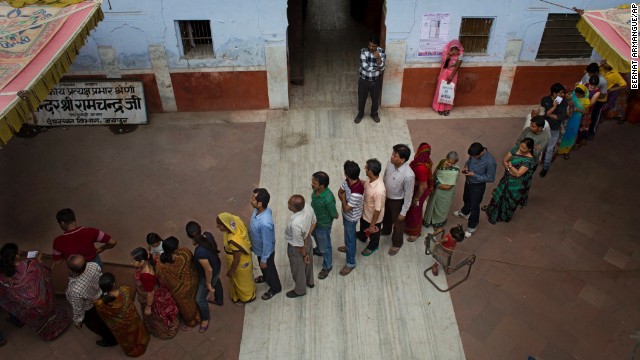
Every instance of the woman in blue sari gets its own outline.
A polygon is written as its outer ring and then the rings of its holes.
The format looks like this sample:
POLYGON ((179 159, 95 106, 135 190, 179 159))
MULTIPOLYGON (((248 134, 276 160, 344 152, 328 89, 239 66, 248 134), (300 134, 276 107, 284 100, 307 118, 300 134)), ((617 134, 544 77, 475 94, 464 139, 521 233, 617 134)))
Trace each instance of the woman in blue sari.
POLYGON ((569 108, 571 112, 566 124, 565 131, 558 150, 558 155, 563 155, 564 159, 569 159, 570 153, 577 139, 583 114, 587 112, 590 106, 590 100, 587 96, 588 91, 585 85, 578 84, 571 95, 571 102, 569 108))
POLYGON ((505 172, 497 187, 493 191, 492 198, 489 205, 483 208, 487 213, 489 222, 493 224, 502 221, 509 222, 518 206, 523 207, 527 205, 528 195, 536 159, 533 155, 534 141, 530 138, 524 138, 518 146, 513 147, 506 155, 503 160, 503 164, 505 168, 505 172))

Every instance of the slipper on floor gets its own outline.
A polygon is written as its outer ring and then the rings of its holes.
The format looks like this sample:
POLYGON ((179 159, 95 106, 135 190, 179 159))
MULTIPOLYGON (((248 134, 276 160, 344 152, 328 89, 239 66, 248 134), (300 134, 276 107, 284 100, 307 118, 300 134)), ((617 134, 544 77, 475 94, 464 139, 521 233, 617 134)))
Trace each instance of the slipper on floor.
POLYGON ((187 325, 182 325, 181 328, 182 331, 188 331, 192 329, 193 328, 187 325))
POLYGON ((400 250, 400 248, 396 247, 391 247, 388 252, 389 255, 391 256, 395 256, 400 250))
POLYGON ((206 326, 204 326, 200 325, 199 332, 199 333, 203 333, 207 331, 209 326, 209 324, 208 322, 206 326))
POLYGON ((373 254, 378 248, 372 250, 365 248, 361 253, 361 255, 365 256, 369 256, 373 254))
POLYGON ((264 283, 266 281, 264 277, 264 276, 261 275, 261 276, 256 277, 254 280, 255 283, 257 284, 264 283))

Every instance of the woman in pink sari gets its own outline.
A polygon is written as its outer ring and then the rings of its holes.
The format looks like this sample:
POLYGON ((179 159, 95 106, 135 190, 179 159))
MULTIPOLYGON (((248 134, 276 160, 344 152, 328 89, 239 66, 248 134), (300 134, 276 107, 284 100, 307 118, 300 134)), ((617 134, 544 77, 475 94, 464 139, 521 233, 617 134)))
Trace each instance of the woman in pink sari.
POLYGON ((50 340, 54 339, 64 332, 70 325, 71 321, 63 307, 59 306, 55 299, 55 295, 52 282, 50 269, 41 262, 39 258, 21 259, 19 255, 18 246, 14 243, 6 243, 0 250, 0 306, 20 321, 25 324, 44 340, 50 340))
POLYGON ((435 93, 432 104, 432 108, 440 115, 448 116, 450 111, 453 107, 453 105, 439 102, 441 81, 444 81, 449 84, 453 83, 454 87, 454 92, 458 77, 458 71, 463 58, 464 49, 459 40, 455 39, 450 41, 445 47, 441 56, 441 69, 437 80, 435 93))

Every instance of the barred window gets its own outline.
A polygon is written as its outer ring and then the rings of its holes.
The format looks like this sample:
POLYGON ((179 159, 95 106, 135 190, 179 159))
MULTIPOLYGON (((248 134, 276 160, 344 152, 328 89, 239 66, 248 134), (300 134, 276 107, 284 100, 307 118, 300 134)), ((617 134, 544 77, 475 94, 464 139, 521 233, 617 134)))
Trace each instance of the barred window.
POLYGON ((495 18, 477 18, 463 17, 461 23, 459 39, 466 53, 479 54, 486 54, 488 51, 490 37, 493 24, 495 18))
POLYGON ((590 58, 592 53, 592 49, 583 36, 579 32, 576 27, 581 15, 576 14, 549 14, 547 20, 538 51, 536 59, 584 58, 590 58))
POLYGON ((210 24, 210 20, 186 20, 177 22, 180 39, 181 51, 183 58, 190 59, 195 59, 214 58, 214 51, 210 24))

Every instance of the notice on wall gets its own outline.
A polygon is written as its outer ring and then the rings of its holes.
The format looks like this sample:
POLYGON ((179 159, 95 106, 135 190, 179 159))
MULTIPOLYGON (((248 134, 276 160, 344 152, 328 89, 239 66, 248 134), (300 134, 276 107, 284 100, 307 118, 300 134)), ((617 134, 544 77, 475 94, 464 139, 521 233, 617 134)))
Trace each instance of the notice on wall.
POLYGON ((419 40, 417 56, 420 57, 427 57, 440 56, 447 41, 448 43, 451 14, 447 13, 423 13, 421 21, 421 31, 419 40))
POLYGON ((39 105, 38 110, 35 114, 36 124, 42 126, 102 125, 127 124, 147 124, 147 113, 144 98, 143 82, 139 81, 115 81, 63 81, 51 90, 47 99, 39 105))

